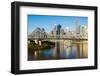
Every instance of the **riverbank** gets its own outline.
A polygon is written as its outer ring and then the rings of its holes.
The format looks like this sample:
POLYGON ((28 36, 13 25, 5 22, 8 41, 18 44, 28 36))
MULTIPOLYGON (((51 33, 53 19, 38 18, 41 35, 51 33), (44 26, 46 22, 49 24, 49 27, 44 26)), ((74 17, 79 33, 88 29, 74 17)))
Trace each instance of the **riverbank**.
POLYGON ((29 43, 28 46, 28 52, 38 51, 42 50, 40 51, 47 49, 55 47, 55 43, 53 42, 48 41, 44 41, 43 40, 42 45, 37 44, 33 41, 29 43))

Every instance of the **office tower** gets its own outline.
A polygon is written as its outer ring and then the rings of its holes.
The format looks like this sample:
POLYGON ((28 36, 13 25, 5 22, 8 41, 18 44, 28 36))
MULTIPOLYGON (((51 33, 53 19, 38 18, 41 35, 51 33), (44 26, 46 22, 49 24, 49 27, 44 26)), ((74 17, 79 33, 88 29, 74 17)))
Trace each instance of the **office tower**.
POLYGON ((81 25, 80 30, 80 34, 82 37, 86 37, 87 35, 87 26, 85 25, 81 25))
POLYGON ((61 25, 57 25, 56 34, 57 35, 61 36, 60 35, 61 29, 61 25))

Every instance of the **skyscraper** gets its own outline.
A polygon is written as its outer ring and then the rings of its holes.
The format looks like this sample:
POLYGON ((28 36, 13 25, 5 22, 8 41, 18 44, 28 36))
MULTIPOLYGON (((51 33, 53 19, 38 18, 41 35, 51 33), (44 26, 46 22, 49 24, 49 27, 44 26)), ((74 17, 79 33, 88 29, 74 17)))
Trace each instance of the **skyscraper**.
POLYGON ((76 34, 80 34, 80 29, 79 20, 77 18, 76 23, 76 34))
POLYGON ((87 35, 87 26, 85 25, 81 25, 80 30, 80 34, 82 37, 86 37, 87 35))
POLYGON ((61 29, 61 25, 57 25, 57 31, 56 29, 57 33, 55 34, 60 35, 61 29))

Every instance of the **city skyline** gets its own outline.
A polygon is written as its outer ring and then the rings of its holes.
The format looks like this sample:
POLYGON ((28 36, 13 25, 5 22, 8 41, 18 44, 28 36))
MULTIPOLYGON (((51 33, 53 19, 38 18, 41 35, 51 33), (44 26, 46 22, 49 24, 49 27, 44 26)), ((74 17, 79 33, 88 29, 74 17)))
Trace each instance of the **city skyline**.
POLYGON ((46 32, 50 32, 52 28, 53 28, 55 24, 59 24, 63 27, 61 28, 65 28, 64 29, 68 27, 73 30, 75 30, 76 25, 76 21, 78 20, 78 24, 81 25, 86 25, 87 27, 88 23, 88 17, 84 17, 74 16, 58 16, 44 15, 28 15, 28 33, 30 33, 38 27, 40 28, 44 28, 46 32))
POLYGON ((71 16, 58 16, 36 15, 28 15, 28 37, 27 41, 28 45, 28 59, 29 61, 36 60, 47 60, 64 59, 80 59, 88 58, 88 27, 88 17, 71 16))

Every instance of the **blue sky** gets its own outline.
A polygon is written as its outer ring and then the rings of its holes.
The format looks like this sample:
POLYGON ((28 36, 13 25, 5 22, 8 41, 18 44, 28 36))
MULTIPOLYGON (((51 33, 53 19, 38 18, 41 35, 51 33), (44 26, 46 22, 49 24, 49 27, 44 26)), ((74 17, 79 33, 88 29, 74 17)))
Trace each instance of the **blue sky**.
POLYGON ((46 32, 50 32, 52 29, 54 24, 58 24, 62 25, 62 28, 70 27, 68 28, 72 29, 70 28, 75 28, 77 19, 80 26, 81 25, 88 25, 88 17, 73 16, 58 16, 44 15, 37 15, 31 14, 33 15, 29 15, 27 16, 28 22, 28 33, 30 33, 35 29, 38 27, 43 28, 44 28, 46 32))

